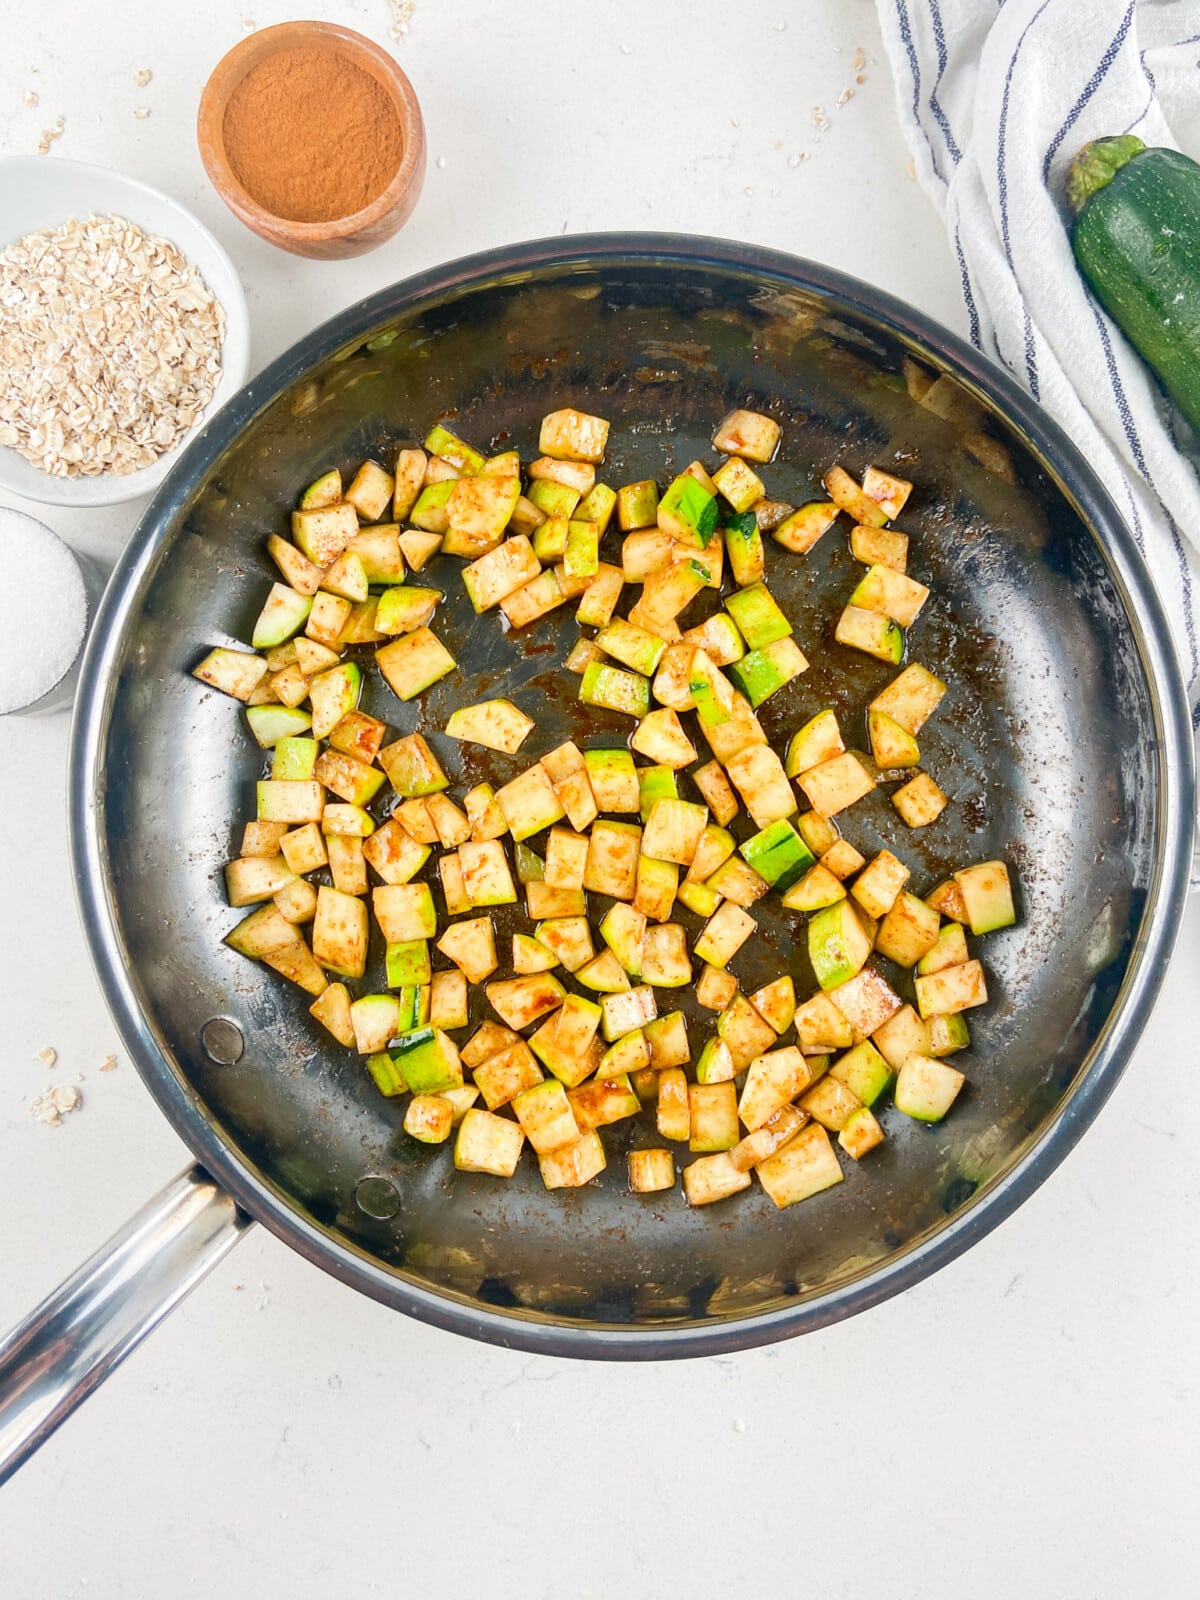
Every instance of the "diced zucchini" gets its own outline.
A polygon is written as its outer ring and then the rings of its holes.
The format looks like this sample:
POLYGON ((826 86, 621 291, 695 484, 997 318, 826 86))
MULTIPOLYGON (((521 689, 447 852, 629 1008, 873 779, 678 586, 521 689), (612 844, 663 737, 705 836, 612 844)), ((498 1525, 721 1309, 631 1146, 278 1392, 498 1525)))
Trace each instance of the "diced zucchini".
POLYGON ((753 905, 767 893, 769 886, 747 863, 732 856, 718 868, 708 881, 706 887, 732 903, 743 908, 753 905))
POLYGON ((272 648, 291 638, 304 627, 313 605, 313 597, 304 595, 283 584, 273 583, 253 629, 252 644, 256 650, 272 648))
POLYGON ((629 977, 612 951, 607 949, 579 967, 575 974, 578 981, 595 992, 607 994, 628 990, 631 986, 629 977))
POLYGON ((491 1056, 474 1069, 474 1079, 488 1109, 494 1111, 513 1101, 517 1095, 543 1081, 543 1075, 527 1043, 522 1038, 491 1056))
POLYGON ((719 893, 706 884, 686 880, 677 887, 677 898, 680 904, 700 917, 707 918, 715 912, 722 898, 719 893))
POLYGON ((690 1118, 687 1077, 681 1067, 669 1067, 660 1072, 659 1076, 656 1115, 657 1130, 661 1136, 676 1142, 686 1142, 690 1136, 690 1118))
POLYGON ((914 1119, 927 1122, 939 1122, 953 1104, 965 1082, 964 1075, 944 1062, 930 1056, 914 1053, 906 1058, 897 1075, 894 1098, 897 1109, 914 1119))
POLYGON ((769 746, 754 744, 729 759, 726 768, 729 779, 741 795, 757 827, 763 829, 773 822, 792 815, 798 809, 796 798, 779 757, 769 746))
POLYGON ((803 554, 811 550, 836 519, 839 507, 831 501, 813 501, 805 504, 788 516, 772 531, 774 539, 783 547, 794 553, 803 554))
POLYGON ((604 628, 609 623, 620 597, 624 582, 624 576, 621 568, 600 561, 597 566, 595 576, 581 596, 576 612, 577 620, 582 624, 604 628))
POLYGON ((730 676, 755 708, 808 668, 807 659, 792 638, 782 638, 760 649, 752 650, 730 667, 730 676))
POLYGON ((870 1039, 885 1059, 893 1073, 898 1072, 905 1059, 912 1053, 932 1054, 929 1027, 908 1004, 898 1010, 873 1032, 870 1039))
POLYGON ((637 863, 633 908, 645 917, 658 922, 664 922, 669 918, 678 890, 679 870, 678 865, 659 861, 642 854, 637 863))
POLYGON ((765 555, 762 536, 757 519, 752 511, 732 514, 726 521, 724 532, 724 544, 735 583, 742 587, 761 582, 765 575, 765 555))
POLYGON ((849 1116, 838 1135, 838 1145, 855 1160, 859 1160, 872 1149, 882 1143, 885 1137, 883 1129, 869 1108, 861 1106, 849 1116))
POLYGON ((396 996, 399 1008, 399 1020, 397 1033, 404 1034, 430 1025, 429 1005, 430 985, 426 983, 401 987, 396 996))
POLYGON ((727 900, 714 913, 697 939, 694 947, 696 958, 716 967, 725 967, 757 927, 756 921, 740 907, 727 900))
POLYGON ((459 858, 456 851, 443 855, 438 862, 438 872, 447 914, 453 917, 471 909, 471 901, 464 888, 459 858))
POLYGON ((325 808, 324 789, 316 781, 290 780, 262 780, 256 786, 258 818, 262 820, 299 824, 322 819, 325 808))
POLYGON ((983 969, 978 961, 973 960, 961 965, 944 969, 938 973, 916 978, 914 983, 919 1011, 923 1018, 952 1015, 966 1009, 985 1004, 988 998, 983 969))
POLYGON ((510 627, 516 629, 529 625, 565 602, 567 597, 563 592, 554 570, 547 569, 534 579, 508 594, 500 603, 500 607, 510 627))
POLYGON ((878 695, 870 702, 869 710, 882 713, 890 717, 914 738, 946 693, 946 685, 918 663, 911 663, 878 695))
MULTIPOLYGON (((448 788, 449 781, 436 756, 422 735, 415 733, 404 736, 381 749, 378 759, 396 793, 406 799, 425 797, 448 788)), ((437 834, 431 833, 430 838, 421 842, 431 842, 437 834)))
POLYGON ((386 1097, 396 1097, 407 1092, 408 1087, 401 1069, 393 1060, 389 1052, 383 1051, 371 1055, 366 1058, 365 1064, 379 1092, 386 1097))
POLYGON ((635 988, 604 994, 601 1002, 602 1016, 601 1029, 605 1040, 611 1042, 653 1020, 657 1015, 657 1006, 653 988, 643 985, 635 988))
POLYGON ((504 541, 493 550, 481 556, 463 569, 462 579, 475 612, 481 613, 498 604, 509 595, 540 575, 540 565, 528 538, 522 534, 504 541))
POLYGON ((682 1173, 684 1192, 689 1205, 695 1207, 716 1202, 749 1187, 751 1183, 750 1174, 734 1167, 727 1151, 723 1151, 701 1157, 684 1168, 682 1173))
POLYGON ((323 569, 335 560, 358 531, 359 525, 357 514, 353 506, 345 501, 335 505, 295 511, 291 516, 292 541, 314 565, 323 569))
POLYGON ((681 987, 692 981, 692 966, 688 951, 686 930, 680 925, 666 922, 646 929, 642 942, 641 955, 641 976, 646 983, 662 987, 681 987))
POLYGON ((850 877, 865 865, 865 858, 845 838, 840 838, 820 857, 820 864, 840 880, 850 877))
POLYGON ((646 929, 646 917, 624 902, 618 901, 606 913, 599 926, 600 935, 630 976, 636 978, 641 974, 642 944, 646 929))
POLYGON ((788 909, 806 912, 813 912, 834 904, 845 896, 846 891, 842 882, 822 864, 818 862, 795 884, 783 896, 783 905, 788 909))
POLYGON ((309 1008, 310 1014, 321 1023, 338 1042, 347 1047, 353 1046, 356 1038, 352 1019, 350 995, 344 983, 336 982, 330 984, 309 1008))
POLYGON ((888 520, 888 513, 873 499, 868 496, 841 466, 833 466, 824 476, 824 486, 830 498, 842 510, 848 513, 855 522, 880 527, 888 520))
POLYGON ((943 881, 926 898, 926 903, 936 910, 944 917, 963 924, 967 923, 967 912, 960 888, 952 877, 943 881))
POLYGON ((964 1016, 960 1013, 947 1016, 931 1016, 928 1022, 929 1037, 928 1054, 939 1058, 968 1047, 970 1042, 969 1030, 964 1016))
POLYGON ((696 769, 691 776, 717 822, 722 825, 731 821, 739 809, 739 804, 719 763, 712 761, 696 769))
POLYGON ((628 714, 638 718, 644 717, 649 709, 649 684, 646 678, 594 661, 585 671, 579 690, 579 699, 586 704, 628 714))
POLYGON ((407 448, 399 451, 395 465, 392 514, 397 522, 405 520, 409 515, 424 482, 428 458, 425 451, 419 448, 407 448))
POLYGON ((515 933, 512 937, 512 967, 519 976, 550 970, 560 963, 554 953, 533 936, 515 933))
POLYGON ((641 600, 628 619, 657 632, 661 630, 685 609, 700 591, 710 583, 711 571, 697 558, 673 561, 670 566, 650 574, 645 581, 641 600))
POLYGON ((864 1105, 871 1106, 891 1083, 893 1070, 878 1048, 869 1040, 864 1040, 834 1062, 829 1069, 828 1077, 842 1084, 864 1105))
POLYGON ((716 666, 725 666, 737 661, 745 654, 745 645, 732 618, 722 611, 715 613, 700 624, 686 631, 682 641, 702 650, 716 666))
POLYGON ((531 1086, 514 1096, 512 1105, 518 1121, 533 1149, 541 1156, 577 1143, 581 1134, 564 1087, 558 1080, 551 1078, 531 1086))
MULTIPOLYGON (((591 831, 587 864, 585 872, 585 887, 586 891, 609 895, 614 899, 631 901, 636 893, 636 868, 639 851, 644 847, 642 829, 635 824, 602 820, 594 823, 591 831)), ((664 856, 659 859, 672 859, 664 856)))
POLYGON ((364 895, 368 888, 368 880, 363 849, 364 841, 361 837, 347 834, 328 833, 323 837, 333 886, 345 894, 364 895))
POLYGON ((587 776, 599 810, 603 812, 629 812, 639 810, 637 770, 630 752, 624 749, 593 749, 584 753, 587 776))
POLYGON ((729 1160, 738 1171, 749 1172, 793 1139, 809 1120, 807 1114, 790 1105, 784 1105, 754 1132, 746 1135, 729 1153, 729 1160))
POLYGON ((437 930, 437 916, 430 887, 426 883, 402 885, 386 885, 375 889, 371 898, 374 913, 386 942, 391 943, 431 939, 437 930))
POLYGON ((582 832, 595 820, 599 809, 589 776, 589 770, 583 756, 573 742, 567 741, 542 757, 540 764, 550 782, 556 797, 572 826, 578 832, 582 832))
POLYGON ((460 1054, 463 1065, 472 1071, 489 1058, 519 1041, 519 1034, 489 1019, 483 1022, 463 1047, 460 1054))
POLYGON ((772 1027, 777 1035, 782 1035, 792 1024, 796 1010, 794 983, 790 975, 785 975, 752 992, 749 998, 752 1004, 759 1013, 772 1027))
POLYGON ((486 916, 455 923, 448 927, 437 942, 437 948, 460 968, 470 983, 480 983, 497 969, 498 964, 492 919, 486 916))
POLYGON ((289 736, 280 739, 274 747, 271 773, 273 781, 306 781, 314 778, 317 761, 318 742, 311 738, 289 736))
POLYGON ((1016 922, 1010 879, 1006 865, 1002 861, 996 860, 960 870, 953 875, 960 892, 972 935, 979 935, 1012 925, 1016 922))
POLYGON ((550 780, 541 764, 535 764, 497 791, 496 800, 505 816, 514 840, 519 841, 529 837, 561 820, 564 813, 550 780))
MULTIPOLYGON (((406 564, 400 541, 399 526, 394 522, 361 529, 350 542, 336 565, 355 558, 361 565, 365 577, 369 585, 402 585, 406 575, 406 564)), ((365 594, 359 595, 346 594, 347 598, 359 600, 366 598, 365 594)), ((335 568, 331 567, 326 574, 326 584, 335 568)), ((347 593, 343 589, 334 591, 340 593, 347 593)))
POLYGON ((516 475, 480 474, 461 478, 455 482, 446 503, 448 526, 445 548, 450 548, 456 541, 466 539, 474 549, 498 546, 520 497, 520 480, 516 475))
POLYGON ((539 563, 552 564, 562 559, 565 552, 568 532, 568 519, 566 515, 548 515, 546 519, 535 532, 532 546, 534 555, 539 563))
POLYGON ((598 417, 569 408, 565 408, 546 415, 542 420, 539 438, 539 449, 543 455, 560 459, 599 463, 603 458, 609 430, 608 422, 598 417))
POLYGON ((852 902, 846 899, 819 911, 812 916, 808 926, 808 951, 814 973, 822 989, 830 990, 847 981, 863 967, 871 951, 872 937, 852 902))
POLYGON ((415 572, 420 572, 441 549, 443 537, 441 534, 415 529, 405 529, 399 535, 398 541, 401 552, 409 568, 415 572))
POLYGON ((920 759, 919 748, 915 739, 886 713, 873 710, 868 712, 868 726, 873 758, 882 770, 918 766, 920 759))
POLYGON ((800 1097, 798 1104, 814 1121, 831 1132, 840 1132, 855 1112, 861 1109, 861 1103, 851 1090, 838 1080, 826 1075, 800 1097))
POLYGON ((826 1129, 817 1122, 810 1122, 788 1143, 754 1169, 765 1191, 776 1206, 782 1209, 812 1196, 842 1181, 842 1171, 826 1129))
MULTIPOLYGON (((264 821, 256 819, 245 824, 239 853, 241 857, 270 859, 281 853, 283 840, 289 832, 287 823, 264 821)), ((291 871, 296 871, 289 860, 288 865, 291 871)))
POLYGON ((739 456, 730 456, 713 475, 713 481, 720 493, 737 512, 746 512, 763 496, 764 488, 762 481, 739 456))
POLYGON ((451 1030, 468 1026, 468 998, 467 979, 460 970, 445 970, 432 974, 429 1016, 431 1026, 444 1030, 451 1030))
POLYGON ((509 754, 514 754, 534 726, 534 722, 507 699, 497 699, 459 708, 452 713, 446 725, 445 732, 448 737, 471 742, 509 754))
POLYGON ((652 806, 641 841, 641 851, 654 859, 690 866, 707 822, 707 809, 681 800, 659 799, 652 806))
POLYGON ((348 803, 358 806, 366 806, 385 781, 385 774, 377 768, 341 751, 326 749, 315 763, 313 774, 323 785, 348 803))
POLYGON ((577 510, 580 518, 591 522, 596 526, 599 536, 603 537, 617 502, 616 492, 605 483, 596 483, 590 491, 586 493, 577 510))
POLYGON ((227 899, 231 907, 238 908, 268 900, 294 880, 295 876, 281 854, 271 858, 238 858, 226 865, 225 874, 227 899))
POLYGON ((843 753, 846 749, 835 712, 831 709, 825 709, 807 722, 792 738, 789 744, 785 765, 787 776, 794 778, 814 767, 843 753))
MULTIPOLYGON (((566 521, 574 514, 581 497, 579 491, 568 485, 542 479, 531 484, 527 498, 532 505, 545 514, 548 521, 562 521, 561 537, 565 548, 566 521)), ((540 553, 536 535, 534 549, 540 553)), ((554 553, 561 556, 562 547, 554 553)), ((537 531, 541 534, 543 523, 537 531)))
POLYGON ((601 1140, 595 1130, 588 1130, 574 1143, 538 1156, 539 1167, 545 1187, 549 1190, 568 1187, 581 1187, 597 1176, 606 1167, 606 1157, 601 1140))
POLYGON ((760 650, 771 643, 792 633, 791 625, 764 583, 756 583, 726 597, 726 607, 751 651, 760 650))
POLYGON ((816 812, 811 810, 799 816, 796 822, 797 830, 814 856, 819 860, 838 842, 839 837, 836 825, 816 812))
POLYGON ((794 1020, 799 1045, 806 1052, 846 1049, 853 1044, 853 1032, 850 1022, 825 993, 818 993, 796 1008, 794 1020))
POLYGON ((898 530, 872 527, 860 524, 852 528, 850 538, 850 549, 856 559, 870 566, 881 565, 901 574, 906 571, 909 538, 898 530))
POLYGON ((280 740, 295 737, 307 732, 311 725, 311 715, 302 709, 276 705, 247 706, 246 716, 257 743, 264 749, 273 748, 280 740))
POLYGON ((658 489, 654 480, 641 480, 618 489, 616 506, 619 526, 622 531, 631 531, 656 526, 658 503, 658 489))
POLYGON ((738 980, 734 975, 720 967, 706 964, 695 989, 696 1002, 705 1008, 718 1012, 728 1008, 739 988, 738 980))
POLYGON ((736 1089, 732 1081, 689 1084, 688 1093, 690 1126, 689 1147, 693 1152, 710 1153, 730 1150, 738 1141, 738 1114, 736 1089))
POLYGON ((643 1032, 650 1050, 650 1065, 656 1071, 687 1064, 691 1057, 684 1014, 679 1010, 653 1019, 643 1025, 643 1032))
POLYGON ((344 627, 351 613, 351 602, 334 595, 321 591, 312 598, 305 624, 305 632, 308 637, 334 650, 340 648, 340 642, 344 627))
POLYGON ((641 1029, 635 1029, 617 1039, 604 1053, 597 1069, 597 1078, 610 1080, 641 1071, 648 1066, 650 1055, 649 1049, 641 1029))
POLYGON ((914 895, 906 892, 901 894, 883 919, 877 932, 875 943, 877 951, 904 967, 912 967, 936 944, 940 920, 939 914, 914 895))
POLYGON ((628 1173, 630 1190, 635 1193, 653 1193, 673 1188, 675 1181, 675 1168, 674 1157, 668 1149, 637 1149, 628 1153, 628 1173))
POLYGON ((385 679, 400 700, 410 700, 455 669, 456 662, 441 640, 426 627, 420 627, 376 651, 376 661, 385 679))
POLYGON ((657 764, 672 769, 680 769, 696 761, 697 752, 683 728, 675 711, 668 708, 660 708, 643 716, 630 742, 633 749, 644 755, 657 764))
POLYGON ((867 965, 854 976, 829 991, 829 997, 851 1024, 852 1040, 855 1045, 873 1034, 902 1007, 900 999, 877 969, 867 965))
POLYGON ((524 976, 487 985, 487 997, 493 1008, 506 1024, 517 1031, 559 1007, 565 995, 562 984, 550 973, 524 976))
POLYGON ((368 938, 368 917, 366 907, 360 899, 323 885, 318 891, 318 903, 312 931, 312 951, 317 961, 324 967, 342 977, 361 978, 365 972, 368 938))
POLYGON ((268 537, 268 551, 289 586, 301 594, 312 595, 316 593, 321 584, 322 568, 311 561, 296 546, 275 533, 268 537))
POLYGON ((484 841, 464 840, 459 847, 458 853, 464 891, 474 908, 516 903, 518 897, 502 844, 496 840, 484 841))
POLYGON ((585 893, 578 891, 552 888, 539 880, 526 883, 526 899, 528 916, 534 920, 576 917, 585 917, 587 908, 585 893))
POLYGON ((871 918, 883 918, 892 908, 910 876, 910 870, 888 850, 882 850, 862 871, 849 891, 871 918))
POLYGON ((702 549, 717 527, 718 509, 715 495, 707 489, 692 475, 685 472, 671 482, 658 504, 656 519, 658 527, 673 537, 702 549))
POLYGON ((647 678, 655 672, 666 646, 660 638, 619 619, 600 631, 594 642, 600 649, 647 678))
POLYGON ((904 632, 896 623, 886 616, 848 604, 841 614, 835 630, 836 641, 888 662, 899 663, 904 653, 904 632))
POLYGON ((809 1060, 797 1046, 788 1046, 751 1059, 738 1108, 738 1115, 749 1132, 754 1132, 810 1085, 814 1075, 809 1060))
POLYGON ((336 469, 331 469, 314 480, 301 495, 299 505, 301 509, 315 509, 340 503, 343 498, 341 473, 336 469))
POLYGON ((724 418, 713 436, 713 444, 718 451, 759 463, 766 463, 772 460, 778 447, 782 430, 780 424, 766 414, 736 408, 724 418))
POLYGON ((578 1125, 584 1129, 592 1129, 637 1115, 642 1107, 627 1075, 611 1079, 595 1079, 567 1092, 578 1125))
POLYGON ((394 995, 366 995, 351 1004, 350 1010, 356 1050, 363 1055, 381 1052, 396 1031, 399 1018, 399 1007, 394 995))
POLYGON ((836 815, 869 794, 875 786, 875 780, 852 751, 846 751, 841 754, 823 762, 801 774, 797 780, 814 810, 827 818, 836 815))
POLYGON ((928 773, 921 771, 913 778, 892 792, 892 803, 904 822, 912 829, 928 826, 938 818, 948 803, 947 797, 928 773))
POLYGON ((913 487, 912 483, 887 473, 871 465, 863 474, 862 489, 864 494, 879 505, 889 519, 899 515, 907 501, 913 487))
POLYGON ((594 524, 581 520, 571 519, 568 524, 567 538, 563 558, 565 573, 569 579, 590 581, 598 571, 599 532, 594 524))
POLYGON ((873 565, 860 581, 850 597, 849 605, 854 608, 876 613, 892 619, 904 628, 912 627, 930 594, 927 587, 885 565, 873 565))
POLYGON ((368 597, 369 585, 365 566, 360 556, 349 547, 324 572, 320 586, 322 590, 351 604, 364 602, 368 597))
POLYGON ((752 1061, 775 1044, 776 1038, 774 1030, 743 995, 738 994, 717 1019, 718 1034, 728 1047, 733 1057, 735 1068, 739 1072, 749 1066, 752 1061))
POLYGON ((519 1124, 478 1108, 470 1108, 459 1126, 454 1149, 454 1163, 457 1171, 487 1173, 507 1178, 515 1174, 525 1136, 519 1124))
POLYGON ((403 1123, 404 1131, 420 1142, 434 1144, 445 1142, 454 1128, 454 1110, 450 1101, 439 1095, 420 1094, 414 1096, 406 1109, 403 1123))
POLYGON ((192 675, 201 681, 245 703, 255 691, 268 671, 268 664, 263 657, 248 652, 219 648, 210 652, 192 671, 192 675))
POLYGON ((787 820, 782 819, 769 825, 739 846, 740 853, 751 867, 768 883, 781 892, 786 891, 814 865, 814 858, 797 832, 787 820))

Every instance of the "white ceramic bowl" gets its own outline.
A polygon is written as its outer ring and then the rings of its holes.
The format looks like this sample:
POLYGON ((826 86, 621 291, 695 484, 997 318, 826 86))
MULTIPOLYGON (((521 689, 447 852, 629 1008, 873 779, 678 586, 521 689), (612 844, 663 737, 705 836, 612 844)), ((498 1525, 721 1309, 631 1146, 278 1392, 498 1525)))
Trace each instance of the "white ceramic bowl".
POLYGON ((62 478, 43 473, 10 448, 0 447, 0 488, 41 503, 72 507, 95 507, 138 499, 157 488, 192 437, 244 383, 249 365, 249 319, 244 293, 231 259, 214 237, 189 211, 168 196, 136 180, 92 165, 49 155, 0 159, 0 249, 30 232, 55 227, 70 219, 111 212, 125 217, 149 233, 168 239, 195 265, 226 313, 226 328, 222 352, 222 376, 213 400, 191 432, 153 465, 130 474, 62 478))

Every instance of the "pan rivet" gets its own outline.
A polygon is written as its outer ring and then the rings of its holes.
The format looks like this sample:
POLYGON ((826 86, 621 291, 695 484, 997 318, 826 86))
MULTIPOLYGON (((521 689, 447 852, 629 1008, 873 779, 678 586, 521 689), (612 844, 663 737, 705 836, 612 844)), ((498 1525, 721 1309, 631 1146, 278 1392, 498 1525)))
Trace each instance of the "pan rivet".
POLYGON ((355 1199, 358 1206, 366 1215, 379 1220, 388 1220, 396 1214, 400 1206, 400 1197, 393 1183, 384 1176, 368 1175, 360 1179, 355 1188, 355 1199))
POLYGON ((201 1041, 205 1051, 212 1061, 221 1065, 234 1065, 241 1057, 244 1050, 244 1040, 240 1028, 230 1020, 218 1017, 209 1020, 201 1030, 201 1041))

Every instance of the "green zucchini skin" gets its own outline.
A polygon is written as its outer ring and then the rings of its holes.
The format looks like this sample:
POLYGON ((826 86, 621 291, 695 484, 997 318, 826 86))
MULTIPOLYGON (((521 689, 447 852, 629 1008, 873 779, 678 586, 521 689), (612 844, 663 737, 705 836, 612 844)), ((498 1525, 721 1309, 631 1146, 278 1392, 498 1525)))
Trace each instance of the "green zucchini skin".
POLYGON ((1155 373, 1195 431, 1200 434, 1200 165, 1176 151, 1152 147, 1135 154, 1083 202, 1071 233, 1075 258, 1100 303, 1155 373))

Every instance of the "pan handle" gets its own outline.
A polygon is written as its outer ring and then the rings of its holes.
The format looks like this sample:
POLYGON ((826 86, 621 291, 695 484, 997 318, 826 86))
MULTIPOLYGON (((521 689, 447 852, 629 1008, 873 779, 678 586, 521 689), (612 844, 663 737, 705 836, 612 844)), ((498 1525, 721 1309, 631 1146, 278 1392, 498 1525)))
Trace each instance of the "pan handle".
POLYGON ((0 1343, 0 1484, 5 1481, 228 1252, 252 1221, 202 1169, 193 1166, 170 1183, 0 1343))

